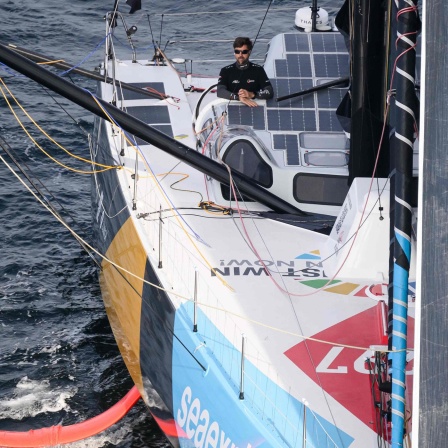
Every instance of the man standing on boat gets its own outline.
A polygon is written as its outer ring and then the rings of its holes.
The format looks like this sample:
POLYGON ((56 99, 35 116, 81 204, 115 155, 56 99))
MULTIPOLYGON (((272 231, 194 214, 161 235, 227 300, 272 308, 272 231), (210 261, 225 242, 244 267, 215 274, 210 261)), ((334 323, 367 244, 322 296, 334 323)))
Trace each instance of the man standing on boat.
POLYGON ((250 107, 258 106, 254 99, 269 99, 273 97, 273 89, 270 81, 263 67, 248 60, 253 47, 252 41, 247 37, 237 37, 233 44, 236 62, 221 69, 218 82, 217 97, 232 100, 238 100, 250 107))

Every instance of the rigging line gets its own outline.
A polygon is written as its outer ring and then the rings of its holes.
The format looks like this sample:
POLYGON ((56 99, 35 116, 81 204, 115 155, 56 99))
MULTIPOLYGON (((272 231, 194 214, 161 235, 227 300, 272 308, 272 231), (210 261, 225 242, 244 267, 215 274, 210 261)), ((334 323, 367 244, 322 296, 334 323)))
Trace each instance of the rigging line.
POLYGON ((0 63, 0 69, 3 69, 9 76, 7 77, 10 77, 15 78, 13 77, 20 78, 27 78, 23 75, 21 75, 17 73, 13 70, 9 68, 6 64, 0 63))
MULTIPOLYGON (((301 430, 297 427, 297 423, 293 423, 288 417, 288 412, 284 413, 283 409, 279 409, 275 402, 267 395, 266 390, 264 390, 247 374, 245 370, 244 372, 247 376, 246 377, 253 385, 254 389, 258 390, 259 394, 262 395, 281 416, 290 427, 292 431, 298 434, 301 430)), ((344 448, 344 445, 341 439, 342 446, 337 445, 323 425, 320 420, 309 406, 304 405, 313 415, 315 417, 315 421, 320 427, 328 438, 333 442, 335 448, 344 448)), ((296 446, 296 444, 293 445, 296 446)))
MULTIPOLYGON (((192 216, 203 219, 227 219, 229 220, 233 218, 233 215, 229 214, 225 216, 222 212, 218 213, 212 213, 205 211, 206 212, 213 216, 205 216, 197 214, 191 213, 183 213, 183 216, 192 216)), ((161 220, 158 217, 150 218, 147 216, 138 216, 139 219, 143 219, 148 222, 157 221, 161 220)), ((164 216, 163 220, 164 219, 170 219, 174 217, 175 216, 164 216)), ((253 219, 262 220, 266 218, 264 218, 251 218, 253 219)), ((151 214, 155 214, 158 212, 151 212, 151 214)), ((249 219, 248 217, 245 219, 249 219)))
POLYGON ((154 36, 151 24, 150 18, 150 14, 147 14, 148 25, 149 25, 151 37, 153 46, 155 47, 155 43, 154 36))
POLYGON ((267 8, 258 31, 256 37, 255 37, 252 49, 255 45, 260 32, 265 20, 271 5, 273 0, 270 0, 269 4, 267 8))
MULTIPOLYGON (((226 286, 229 290, 234 291, 233 287, 227 282, 224 279, 215 269, 211 264, 192 238, 189 232, 182 226, 182 221, 188 226, 195 236, 198 241, 209 247, 209 246, 191 227, 180 214, 176 211, 176 218, 184 233, 192 245, 207 265, 225 287, 226 286)), ((151 173, 155 182, 155 184, 166 201, 170 204, 172 209, 176 210, 176 208, 158 180, 147 160, 145 156, 138 146, 136 148, 131 144, 136 153, 140 154, 146 166, 151 173)), ((127 135, 108 113, 99 102, 95 96, 91 92, 91 96, 108 118, 111 123, 115 123, 124 134, 127 141, 130 143, 130 141, 127 135)))
MULTIPOLYGON (((176 191, 187 192, 198 194, 201 198, 201 203, 203 200, 203 195, 198 191, 179 188, 175 188, 172 186, 183 181, 190 177, 190 175, 185 173, 177 172, 173 172, 174 169, 182 163, 182 162, 179 161, 169 171, 165 173, 161 173, 156 175, 157 177, 162 176, 164 176, 158 181, 161 182, 168 176, 172 175, 176 175, 183 176, 183 177, 173 182, 170 186, 170 188, 176 191)), ((160 213, 160 210, 158 211, 150 212, 152 213, 160 213)), ((164 209, 166 210, 162 210, 162 212, 166 211, 171 209, 164 209)), ((151 176, 146 176, 146 178, 149 178, 153 176, 151 176)), ((179 210, 182 208, 176 208, 179 210)), ((146 193, 149 194, 150 192, 146 193)))
MULTIPOLYGON (((91 94, 93 98, 98 105, 102 110, 107 117, 108 117, 109 121, 117 127, 125 138, 128 143, 134 150, 137 156, 139 153, 143 160, 145 165, 152 175, 147 177, 155 180, 155 184, 159 189, 162 193, 162 195, 167 201, 171 205, 171 209, 176 210, 176 208, 172 202, 168 194, 167 194, 157 178, 157 176, 152 169, 145 157, 139 146, 135 142, 135 146, 130 139, 127 132, 123 131, 123 130, 108 113, 97 100, 95 96, 91 94)), ((178 216, 185 224, 191 231, 194 237, 200 242, 209 247, 208 243, 203 240, 191 227, 182 217, 179 213, 178 216)), ((194 243, 191 239, 190 239, 191 242, 201 255, 206 261, 205 257, 199 249, 194 243)), ((223 280, 222 277, 217 274, 221 281, 225 284, 232 289, 228 283, 223 280)), ((190 238, 189 233, 185 229, 181 224, 180 226, 185 233, 190 238)), ((208 266, 214 271, 214 268, 207 262, 208 266)))
MULTIPOLYGON (((71 157, 89 164, 93 162, 70 152, 51 137, 33 118, 23 107, 7 86, 6 86, 4 82, 0 77, 0 81, 22 111, 36 127, 40 132, 44 135, 53 143, 71 157)), ((95 166, 99 166, 103 168, 110 169, 119 169, 115 166, 94 163, 95 166)), ((14 114, 16 119, 28 135, 37 146, 37 144, 34 139, 30 136, 22 124, 19 118, 14 114)), ((0 89, 9 106, 9 103, 0 87, 0 89)), ((44 150, 43 152, 48 156, 48 155, 44 150)), ((91 174, 90 170, 88 173, 91 174)), ((10 108, 12 112, 12 108, 10 107, 10 108)))
MULTIPOLYGON (((243 228, 253 252, 263 266, 270 278, 279 289, 287 294, 300 332, 303 336, 303 331, 295 308, 290 297, 296 295, 288 291, 284 278, 281 275, 281 281, 284 287, 282 288, 278 282, 274 278, 271 274, 271 270, 267 267, 258 252, 249 235, 245 226, 244 221, 242 221, 243 228)), ((303 340, 310 360, 317 377, 322 395, 325 401, 335 427, 337 427, 336 420, 331 408, 320 378, 320 376, 317 371, 316 365, 310 351, 307 340, 303 340)), ((238 212, 240 212, 239 206, 234 184, 231 178, 231 173, 229 165, 224 164, 228 169, 233 193, 234 191, 235 200, 237 204, 238 212)), ((253 224, 257 230, 270 256, 270 251, 265 242, 259 230, 255 221, 254 220, 253 224)), ((341 443, 343 444, 340 432, 337 431, 341 443)), ((246 204, 243 199, 243 203, 246 204)))
POLYGON ((160 33, 159 42, 159 46, 161 45, 162 41, 162 33, 163 27, 164 15, 162 12, 161 18, 160 33))
MULTIPOLYGON (((179 188, 174 188, 174 185, 183 181, 187 179, 189 176, 188 174, 184 174, 184 177, 174 182, 170 185, 170 188, 176 191, 189 192, 197 194, 201 197, 200 202, 204 201, 203 200, 203 195, 198 191, 190 190, 179 188)), ((178 174, 183 174, 181 173, 169 173, 173 175, 178 174)))
POLYGON ((199 131, 196 132, 195 127, 193 130, 194 134, 197 136, 201 135, 202 133, 211 128, 213 128, 214 125, 218 126, 218 124, 221 119, 221 117, 220 117, 210 123, 199 131))
MULTIPOLYGON (((104 205, 103 201, 100 201, 101 207, 106 217, 110 219, 113 219, 120 215, 123 211, 127 209, 128 205, 126 202, 122 209, 118 211, 115 215, 109 215, 109 214, 104 205)), ((100 192, 96 173, 95 172, 93 176, 94 180, 96 193, 99 198, 100 196, 100 192)), ((89 150, 91 155, 92 163, 94 158, 90 135, 89 137, 89 150)), ((112 198, 116 195, 114 191, 112 198)), ((112 208, 112 201, 110 205, 112 208)), ((116 191, 118 187, 118 184, 117 187, 115 191, 116 191)))
MULTIPOLYGON (((45 155, 57 164, 70 171, 76 172, 80 174, 87 174, 91 175, 93 171, 88 171, 78 170, 65 165, 54 158, 47 153, 37 142, 31 135, 20 120, 12 107, 5 94, 1 86, 0 85, 0 90, 8 106, 19 124, 30 139, 45 155)), ((97 170, 97 172, 102 172, 113 168, 108 168, 101 170, 97 170)))
POLYGON ((81 125, 79 121, 74 118, 57 100, 52 94, 51 91, 42 85, 39 84, 46 94, 51 97, 56 104, 64 111, 66 115, 72 119, 76 125, 80 128, 83 133, 87 136, 89 135, 88 131, 81 125))
POLYGON ((111 34, 111 32, 109 32, 96 46, 88 55, 77 64, 73 66, 65 71, 59 74, 59 76, 63 77, 68 74, 73 70, 78 68, 96 52, 100 46, 102 46, 111 34))
MULTIPOLYGON (((270 275, 270 269, 265 264, 257 252, 251 241, 250 237, 247 232, 243 221, 242 225, 247 236, 249 242, 253 249, 253 253, 255 254, 270 278, 280 291, 293 296, 300 297, 305 297, 316 294, 316 293, 321 291, 333 282, 333 281, 344 266, 350 254, 359 231, 375 207, 378 200, 377 200, 363 222, 363 219, 372 187, 374 177, 372 174, 371 182, 369 188, 369 193, 368 193, 357 229, 341 248, 348 244, 349 241, 352 241, 348 252, 341 265, 332 278, 330 278, 326 284, 319 288, 311 292, 303 294, 291 293, 281 287, 272 275, 270 275)), ((234 187, 233 181, 230 179, 236 203, 238 204, 236 193, 234 187)), ((378 154, 373 172, 376 172, 376 165, 379 159, 379 151, 378 154)), ((324 261, 335 255, 337 252, 335 251, 328 257, 324 261)), ((381 140, 384 135, 384 126, 381 140)), ((302 270, 297 270, 295 272, 299 272, 302 270)))
MULTIPOLYGON (((340 248, 338 251, 335 251, 325 258, 326 259, 321 260, 322 263, 328 260, 334 256, 351 241, 359 230, 365 223, 375 208, 377 203, 379 202, 379 197, 376 202, 375 202, 364 220, 359 227, 347 240, 340 248)), ((387 185, 388 180, 379 194, 381 197, 387 185)), ((299 273, 307 268, 300 269, 294 270, 294 273, 299 273)), ((244 241, 248 244, 245 238, 241 233, 241 230, 237 227, 244 241)), ((277 271, 281 275, 287 272, 284 271, 277 271)), ((249 246, 247 247, 256 255, 249 246)), ((237 191, 239 192, 237 185, 236 187, 237 191)), ((266 268, 268 271, 269 269, 267 266, 266 268)), ((268 218, 261 218, 264 219, 270 219, 268 218)), ((286 224, 290 224, 287 221, 286 224)))
MULTIPOLYGON (((36 184, 37 181, 48 194, 70 218, 75 225, 80 226, 72 215, 63 205, 33 172, 27 164, 16 155, 12 154, 13 150, 6 141, 0 135, 0 146, 10 158, 23 175, 33 187, 40 196, 61 220, 65 220, 36 184), (31 174, 31 175, 24 170, 21 164, 23 164, 31 174)), ((80 239, 75 236, 76 240, 98 267, 100 267, 99 263, 80 239)))
MULTIPOLYGON (((195 301, 190 297, 184 296, 171 290, 166 289, 143 278, 121 266, 101 253, 87 242, 62 220, 58 217, 48 205, 32 191, 28 185, 24 182, 0 154, 0 159, 25 188, 29 191, 42 206, 48 211, 72 234, 81 240, 88 248, 102 259, 123 272, 152 287, 186 301, 191 302, 195 301)), ((372 350, 369 348, 338 343, 326 341, 311 337, 308 337, 279 328, 271 326, 226 309, 202 302, 197 301, 198 305, 224 312, 230 315, 262 327, 298 338, 304 340, 309 340, 338 347, 349 348, 365 351, 372 350)), ((405 351, 414 351, 413 347, 408 349, 390 350, 383 350, 382 353, 397 353, 405 351)))
MULTIPOLYGON (((185 345, 169 326, 167 325, 166 321, 156 314, 154 314, 162 324, 178 341, 192 357, 205 372, 207 370, 202 364, 196 357, 185 345)), ((67 225, 62 222, 70 231, 75 238, 78 242, 101 270, 103 269, 101 265, 88 249, 87 245, 83 244, 83 239, 79 238, 77 233, 70 230, 67 225)), ((112 266, 115 270, 139 297, 144 301, 143 295, 138 292, 134 286, 126 277, 122 271, 116 266, 113 263, 112 266)), ((62 217, 52 208, 56 214, 56 217, 60 222, 63 221, 62 217)), ((106 261, 108 259, 102 258, 106 261)))
MULTIPOLYGON (((239 9, 228 11, 200 11, 188 13, 152 13, 147 15, 157 16, 161 15, 172 16, 180 16, 195 15, 193 16, 202 15, 214 15, 229 14, 233 14, 241 12, 264 12, 267 10, 259 8, 253 9, 239 9)), ((296 11, 298 7, 284 7, 282 8, 273 8, 272 11, 296 11)))
POLYGON ((46 61, 36 62, 37 65, 51 65, 53 64, 65 62, 65 60, 61 59, 57 59, 59 60, 52 60, 46 61))
MULTIPOLYGON (((225 115, 223 114, 220 118, 215 121, 216 125, 216 126, 210 133, 205 141, 203 145, 202 154, 205 155, 205 152, 210 141, 212 136, 218 131, 222 134, 224 125, 225 115)), ((210 197, 208 187, 207 176, 205 173, 203 176, 207 197, 207 199, 210 203, 210 197)), ((219 138, 216 144, 216 148, 217 153, 220 149, 220 147, 219 138)), ((210 147, 210 151, 211 153, 211 149, 210 147)))
MULTIPOLYGON (((311 363, 315 374, 318 380, 322 395, 325 401, 335 427, 338 427, 336 420, 324 389, 322 383, 319 372, 317 370, 316 364, 311 353, 308 342, 305 339, 304 344, 308 354, 309 359, 311 363)), ((289 293, 285 280, 281 275, 281 281, 283 285, 284 289, 288 294, 288 298, 294 315, 300 332, 302 335, 304 334, 297 311, 292 301, 291 293, 289 293)), ((260 230, 257 225, 256 220, 253 220, 253 224, 258 233, 261 240, 271 259, 273 259, 270 249, 267 244, 260 230)), ((343 441, 341 436, 340 431, 337 431, 342 447, 343 445, 343 441)), ((278 268, 276 274, 280 274, 278 268)))

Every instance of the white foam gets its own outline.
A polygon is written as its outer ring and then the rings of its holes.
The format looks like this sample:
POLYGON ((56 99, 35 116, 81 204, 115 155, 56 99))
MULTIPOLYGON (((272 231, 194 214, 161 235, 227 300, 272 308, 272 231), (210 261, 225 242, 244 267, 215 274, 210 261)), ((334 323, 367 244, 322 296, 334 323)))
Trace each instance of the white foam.
POLYGON ((60 344, 56 344, 58 345, 43 348, 40 352, 41 353, 54 353, 61 349, 61 345, 60 344))
POLYGON ((59 388, 53 389, 48 380, 39 381, 31 380, 26 376, 19 381, 14 391, 12 398, 0 401, 0 419, 7 418, 18 420, 28 417, 34 417, 39 414, 58 412, 62 410, 69 412, 70 408, 66 401, 77 393, 77 388, 72 386, 63 390, 59 388))

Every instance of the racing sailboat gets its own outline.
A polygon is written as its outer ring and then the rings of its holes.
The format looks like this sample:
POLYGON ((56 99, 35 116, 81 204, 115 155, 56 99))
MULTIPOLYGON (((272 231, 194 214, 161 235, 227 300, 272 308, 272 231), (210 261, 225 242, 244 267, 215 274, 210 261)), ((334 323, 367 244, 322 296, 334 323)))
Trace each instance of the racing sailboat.
MULTIPOLYGON (((390 11, 363 3, 360 10, 349 0, 345 6, 349 13, 349 51, 343 36, 326 23, 318 23, 318 7, 311 7, 311 32, 297 31, 276 35, 270 42, 263 65, 277 93, 272 100, 259 100, 256 108, 215 97, 216 78, 195 76, 184 59, 171 57, 155 42, 152 58, 137 58, 133 38, 137 28, 128 25, 128 18, 115 9, 106 16, 106 53, 98 71, 102 79, 95 97, 2 47, 0 60, 97 114, 91 142, 93 219, 101 262, 100 283, 108 317, 125 363, 148 408, 174 446, 366 447, 384 443, 404 443, 410 432, 410 399, 411 358, 402 369, 396 360, 408 351, 393 341, 393 320, 408 322, 408 347, 412 347, 415 262, 407 256, 417 241, 399 228, 396 246, 409 243, 395 260, 406 264, 410 281, 398 286, 411 301, 406 317, 393 315, 400 305, 388 299, 390 226, 402 219, 393 212, 398 206, 390 200, 399 190, 386 177, 376 177, 386 164, 383 137, 390 126, 401 132, 399 119, 388 121, 386 100, 392 83, 374 74, 378 60, 387 72, 388 50, 378 57, 374 44, 386 41, 390 11), (121 28, 131 50, 131 59, 122 58, 115 46, 121 28), (392 441, 391 422, 401 412, 402 418, 396 425, 399 442, 392 441), (338 119, 342 104, 349 105, 348 120, 338 119), (394 392, 401 369, 402 397, 394 392), (367 19, 380 20, 381 26, 371 28, 367 19), (394 398, 405 405, 403 410, 394 408, 394 398), (342 81, 350 77, 350 90, 342 81)), ((398 202, 407 210, 411 224, 416 211, 407 191, 398 202)), ((418 13, 403 6, 395 15, 407 18, 418 13)), ((411 178, 413 137, 404 136, 411 146, 411 178)), ((411 36, 412 52, 417 34, 411 36)))

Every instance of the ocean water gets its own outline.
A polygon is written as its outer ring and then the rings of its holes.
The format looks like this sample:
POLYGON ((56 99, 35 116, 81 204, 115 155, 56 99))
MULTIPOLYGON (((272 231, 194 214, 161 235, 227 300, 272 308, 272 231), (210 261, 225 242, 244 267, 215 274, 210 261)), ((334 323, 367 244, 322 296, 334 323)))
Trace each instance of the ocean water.
MULTIPOLYGON (((103 306, 95 263, 70 234, 23 186, 1 160, 0 162, 0 430, 23 431, 60 424, 70 425, 99 414, 124 396, 132 384, 114 341, 103 306)), ((251 0, 243 3, 229 0, 213 3, 203 0, 178 1, 168 0, 143 1, 143 11, 125 17, 129 25, 136 24, 139 30, 135 36, 138 56, 151 57, 150 38, 162 42, 166 52, 168 56, 199 59, 205 61, 192 67, 195 73, 216 74, 219 67, 232 60, 231 44, 227 42, 215 43, 203 42, 208 39, 231 40, 237 35, 257 36, 264 14, 261 10, 267 8, 269 1, 251 0), (174 13, 206 12, 206 14, 169 16, 174 13), (219 10, 232 11, 231 14, 215 15, 219 10), (221 57, 220 63, 209 61, 221 57), (147 13, 153 14, 148 24, 147 13)), ((0 0, 0 43, 9 43, 92 70, 103 58, 105 29, 103 16, 113 5, 113 0, 38 0, 0 0)), ((88 169, 88 165, 75 160, 54 145, 20 112, 27 130, 41 149, 27 135, 12 114, 4 97, 0 95, 0 135, 22 166, 26 166, 41 183, 40 187, 74 230, 91 243, 90 177, 67 169, 64 165, 80 170, 88 169), (50 156, 58 160, 62 165, 51 160, 50 156)), ((85 158, 89 157, 87 134, 92 131, 93 116, 5 67, 0 66, 0 76, 10 91, 0 84, 8 100, 17 99, 32 118, 54 139, 72 153, 85 158)), ((73 447, 169 447, 141 400, 123 420, 101 434, 84 441, 66 445, 73 447)), ((294 10, 290 9, 280 13, 269 13, 261 29, 254 57, 263 58, 268 39, 277 33, 293 29, 294 10)), ((272 2, 272 8, 299 8, 312 2, 287 0, 272 2)), ((94 91, 95 82, 70 74, 70 79, 81 87, 94 91)), ((342 4, 342 0, 327 0, 318 4, 334 14, 342 4)), ((119 9, 125 13, 130 9, 122 0, 119 9)), ((0 147, 0 155, 11 165, 11 160, 0 147)), ((126 42, 116 43, 124 49, 126 42)))

